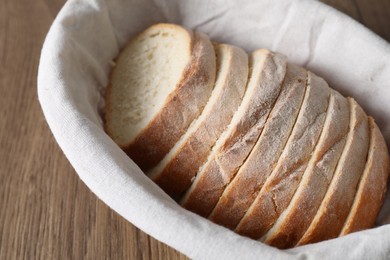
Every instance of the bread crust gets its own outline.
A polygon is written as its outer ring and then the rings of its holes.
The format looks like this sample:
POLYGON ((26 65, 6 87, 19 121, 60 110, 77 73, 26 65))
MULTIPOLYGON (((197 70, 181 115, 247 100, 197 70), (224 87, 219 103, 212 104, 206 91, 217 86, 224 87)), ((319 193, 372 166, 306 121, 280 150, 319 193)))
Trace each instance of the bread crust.
POLYGON ((219 44, 215 46, 220 69, 217 74, 216 85, 212 94, 213 101, 207 104, 201 116, 191 129, 190 133, 185 139, 181 139, 159 164, 147 174, 153 180, 167 193, 174 198, 178 198, 191 185, 191 181, 197 172, 200 166, 204 163, 208 156, 211 148, 215 143, 218 138, 228 125, 234 113, 237 109, 245 92, 248 75, 248 55, 240 48, 225 44, 219 44))
POLYGON ((215 83, 216 71, 216 62, 214 49, 210 41, 206 35, 197 32, 195 35, 195 42, 193 47, 191 60, 175 90, 169 94, 162 109, 138 135, 132 142, 122 147, 122 148, 137 164, 144 172, 156 165, 169 151, 186 131, 192 122, 200 115, 210 96, 215 83))
POLYGON ((241 167, 232 181, 227 187, 219 199, 218 203, 210 215, 209 219, 230 229, 234 229, 256 197, 260 189, 271 172, 283 150, 290 135, 302 104, 307 82, 307 70, 288 63, 286 77, 281 92, 272 110, 259 139, 245 162, 241 167))
POLYGON ((321 241, 337 237, 339 235, 351 208, 356 192, 359 180, 364 170, 368 153, 369 141, 369 133, 368 120, 367 116, 359 105, 353 99, 349 98, 351 115, 351 119, 347 141, 331 182, 324 198, 313 220, 304 234, 302 238, 298 241, 297 245, 302 245, 321 241))
POLYGON ((281 90, 282 84, 285 77, 287 63, 285 57, 281 55, 272 53, 267 50, 259 50, 251 54, 251 59, 258 59, 251 64, 254 64, 248 83, 248 88, 242 103, 239 109, 234 116, 227 130, 222 136, 209 158, 199 171, 191 187, 187 192, 181 202, 184 207, 200 215, 207 217, 213 209, 222 193, 246 158, 257 141, 271 110, 281 90), (264 67, 255 68, 257 64, 264 67))
POLYGON ((342 236, 354 232, 373 227, 382 205, 385 197, 390 169, 390 162, 388 149, 385 141, 380 131, 373 118, 369 116, 369 124, 371 131, 370 144, 367 162, 362 176, 359 185, 353 204, 346 221, 340 234, 342 236))
POLYGON ((345 145, 348 132, 350 118, 349 104, 348 100, 333 90, 329 106, 329 111, 318 143, 308 165, 303 175, 301 182, 290 203, 286 210, 282 213, 275 224, 261 240, 270 245, 283 249, 294 246, 304 234, 314 217, 325 195, 333 176, 333 174, 345 145))
POLYGON ((266 181, 256 198, 238 225, 235 229, 237 233, 257 239, 261 238, 274 224, 279 216, 287 207, 300 182, 302 174, 306 168, 309 160, 321 134, 327 113, 330 95, 330 89, 325 81, 309 71, 308 76, 308 84, 303 104, 298 116, 297 120, 286 146, 276 166, 270 176, 266 181))

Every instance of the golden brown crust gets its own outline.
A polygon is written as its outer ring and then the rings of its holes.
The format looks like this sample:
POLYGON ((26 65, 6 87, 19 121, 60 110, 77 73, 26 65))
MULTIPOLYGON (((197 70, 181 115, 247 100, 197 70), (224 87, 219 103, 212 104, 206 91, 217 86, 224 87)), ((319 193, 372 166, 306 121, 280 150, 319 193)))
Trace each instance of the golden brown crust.
POLYGON ((333 178, 326 194, 314 218, 309 227, 297 244, 302 245, 321 241, 337 237, 339 234, 348 215, 355 196, 359 180, 364 170, 368 152, 369 142, 369 134, 368 120, 367 116, 359 105, 354 100, 349 99, 351 106, 351 121, 347 141, 339 162, 336 168, 333 178))
POLYGON ((213 209, 222 193, 250 152, 258 139, 270 112, 281 90, 282 85, 286 72, 286 60, 284 56, 263 50, 259 50, 253 54, 252 58, 264 59, 262 63, 254 62, 251 64, 258 64, 263 67, 260 69, 254 67, 248 83, 248 88, 242 103, 238 111, 235 115, 230 126, 218 143, 208 161, 202 168, 198 174, 194 182, 181 202, 184 207, 203 216, 207 216, 213 209), (253 72, 259 70, 259 72, 253 72))
POLYGON ((269 231, 262 240, 267 244, 283 249, 293 247, 299 240, 307 229, 315 215, 324 197, 328 187, 332 179, 335 168, 343 150, 348 132, 350 117, 348 100, 335 91, 332 91, 332 95, 330 103, 329 112, 320 139, 296 192, 287 209, 281 215, 275 224, 269 231))
POLYGON ((281 213, 287 208, 294 193, 300 182, 302 174, 305 170, 309 160, 321 134, 327 113, 330 95, 330 89, 324 80, 309 72, 307 89, 303 105, 300 111, 295 125, 284 150, 276 166, 259 193, 257 197, 235 229, 237 233, 256 239, 261 238, 274 224, 281 213))
POLYGON ((304 97, 307 80, 307 71, 304 69, 288 63, 286 76, 281 93, 274 106, 259 139, 245 162, 237 173, 233 180, 227 187, 220 198, 216 206, 208 218, 214 222, 222 225, 231 229, 235 228, 257 195, 260 189, 271 172, 284 148, 292 130, 304 97))
POLYGON ((158 163, 169 151, 184 133, 193 121, 201 113, 209 98, 215 82, 216 72, 216 63, 214 49, 207 36, 201 33, 196 33, 194 46, 191 60, 177 88, 168 97, 163 107, 148 125, 130 144, 126 145, 123 149, 138 165, 142 170, 146 171, 158 163))
POLYGON ((215 88, 218 92, 212 94, 213 102, 208 104, 202 114, 202 120, 196 123, 191 132, 175 151, 174 149, 174 154, 168 154, 169 158, 165 158, 153 169, 148 174, 163 190, 174 198, 178 198, 191 185, 191 181, 200 167, 206 160, 211 148, 220 135, 228 125, 233 115, 241 101, 245 91, 248 74, 248 56, 241 48, 223 44, 216 46, 216 53, 220 53, 218 60, 224 63, 223 68, 227 70, 218 74, 216 84, 219 84, 215 88))
POLYGON ((381 133, 373 118, 369 117, 369 124, 371 131, 371 138, 368 158, 365 169, 359 184, 358 190, 356 194, 355 199, 350 212, 342 230, 340 236, 346 235, 350 233, 373 227, 382 205, 384 201, 390 169, 390 161, 387 146, 381 133))

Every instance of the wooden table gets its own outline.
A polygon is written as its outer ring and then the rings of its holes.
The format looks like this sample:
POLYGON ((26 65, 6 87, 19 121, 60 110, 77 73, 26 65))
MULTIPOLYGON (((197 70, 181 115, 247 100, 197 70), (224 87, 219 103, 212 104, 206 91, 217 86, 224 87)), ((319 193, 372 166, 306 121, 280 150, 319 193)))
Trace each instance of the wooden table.
MULTIPOLYGON (((150 237, 126 221, 100 201, 79 179, 53 138, 44 118, 37 100, 36 87, 37 70, 41 47, 49 27, 65 0, 0 0, 0 130, 0 259, 157 259, 187 259, 183 255, 150 237)), ((327 3, 344 12, 373 30, 390 42, 390 0, 323 0, 327 3)))

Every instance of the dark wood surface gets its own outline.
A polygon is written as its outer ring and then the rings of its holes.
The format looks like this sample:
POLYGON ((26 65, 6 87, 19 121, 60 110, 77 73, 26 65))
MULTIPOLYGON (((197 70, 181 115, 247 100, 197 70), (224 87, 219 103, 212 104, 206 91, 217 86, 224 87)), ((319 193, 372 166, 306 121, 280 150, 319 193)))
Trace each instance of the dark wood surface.
MULTIPOLYGON (((183 255, 150 237, 123 219, 104 204, 81 182, 54 140, 42 114, 37 98, 36 89, 36 78, 41 47, 49 27, 65 0, 0 0, 0 158, 0 259, 187 259, 183 255)), ((390 42, 390 0, 325 0, 323 1, 347 14, 368 27, 390 42)))

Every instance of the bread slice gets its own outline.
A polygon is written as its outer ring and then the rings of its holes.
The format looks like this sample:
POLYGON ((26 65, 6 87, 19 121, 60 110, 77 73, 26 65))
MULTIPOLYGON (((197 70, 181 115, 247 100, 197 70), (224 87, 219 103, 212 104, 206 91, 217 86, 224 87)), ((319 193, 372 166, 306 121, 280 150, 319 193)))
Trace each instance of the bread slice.
POLYGON ((307 82, 307 70, 288 63, 286 77, 281 92, 272 110, 259 139, 244 164, 242 165, 234 178, 226 188, 209 217, 210 220, 231 229, 235 228, 256 197, 258 192, 273 169, 285 146, 290 135, 302 104, 307 82))
POLYGON ((207 36, 200 33, 194 34, 182 27, 170 24, 158 24, 150 27, 133 39, 120 54, 117 60, 111 76, 111 81, 108 87, 106 99, 106 130, 113 139, 143 170, 147 170, 159 162, 185 132, 194 119, 198 117, 206 104, 209 98, 215 82, 216 66, 214 49, 207 36))
POLYGON ((262 130, 270 112, 281 90, 282 82, 284 80, 286 72, 286 59, 283 55, 276 54, 264 49, 253 52, 250 56, 250 66, 251 70, 246 93, 240 106, 227 129, 218 140, 207 161, 200 169, 192 185, 183 198, 181 204, 186 208, 202 216, 207 216, 212 211, 223 191, 247 157, 257 140, 262 130))
POLYGON ((241 102, 245 92, 248 75, 248 55, 240 48, 234 46, 223 44, 219 44, 214 47, 217 55, 217 67, 218 69, 216 83, 210 99, 207 104, 200 117, 191 126, 187 131, 158 165, 148 172, 148 176, 152 179, 166 192, 174 198, 178 198, 191 185, 191 181, 197 172, 199 168, 206 160, 211 148, 215 143, 218 138, 228 125, 241 102))
POLYGON ((370 145, 369 147, 368 158, 364 171, 360 181, 352 207, 341 231, 340 236, 343 236, 350 233, 373 227, 382 205, 384 201, 390 169, 389 155, 386 143, 380 131, 373 118, 369 117, 369 126, 371 130, 370 145))
POLYGON ((348 132, 350 118, 349 101, 336 91, 332 91, 331 99, 330 99, 327 117, 318 143, 306 169, 303 175, 301 182, 290 203, 286 210, 282 213, 277 221, 274 225, 261 240, 267 244, 283 249, 293 247, 299 240, 307 229, 314 217, 325 195, 333 176, 333 174, 345 145, 348 132))
POLYGON ((324 80, 309 72, 308 75, 308 84, 305 97, 295 125, 284 150, 276 166, 270 176, 266 181, 255 200, 239 223, 235 230, 237 233, 256 239, 261 238, 273 225, 279 216, 287 207, 300 182, 301 178, 319 138, 326 118, 330 95, 330 89, 324 80))
POLYGON ((297 245, 302 245, 321 241, 337 237, 340 233, 350 211, 356 192, 359 180, 364 170, 367 157, 369 142, 369 134, 368 119, 366 115, 359 105, 353 99, 349 98, 351 115, 351 119, 346 144, 338 164, 331 182, 324 198, 313 220, 301 239, 298 241, 297 245))

